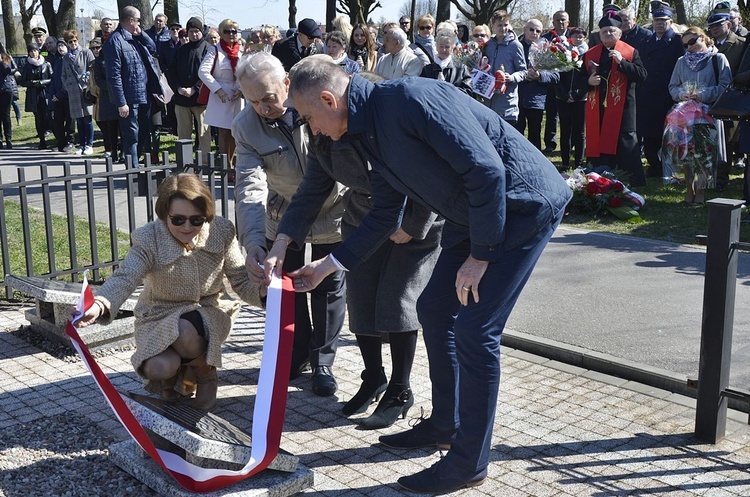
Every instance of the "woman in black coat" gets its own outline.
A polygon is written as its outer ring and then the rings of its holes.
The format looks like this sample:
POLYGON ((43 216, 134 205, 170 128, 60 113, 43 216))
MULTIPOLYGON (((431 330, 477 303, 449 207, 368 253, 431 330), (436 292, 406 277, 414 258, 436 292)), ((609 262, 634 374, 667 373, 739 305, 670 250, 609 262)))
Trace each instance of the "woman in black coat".
POLYGON ((109 91, 106 79, 106 66, 105 59, 103 54, 101 41, 96 38, 89 45, 95 57, 92 66, 91 73, 93 76, 94 85, 90 89, 95 89, 97 100, 94 111, 94 118, 103 135, 104 153, 104 158, 111 157, 113 163, 118 162, 119 122, 119 115, 117 107, 110 99, 109 95, 109 91))
MULTIPOLYGON (((12 132, 10 111, 14 95, 14 88, 17 92, 17 86, 15 80, 16 66, 9 54, 5 50, 4 46, 0 43, 0 132, 5 138, 6 147, 12 149, 12 132)), ((2 143, 0 140, 0 149, 2 149, 2 143)))
MULTIPOLYGON (((407 201, 400 228, 364 262, 347 273, 347 303, 350 329, 356 336, 365 367, 361 375, 362 383, 357 393, 343 407, 342 412, 348 416, 365 412, 373 401, 385 392, 374 413, 360 422, 364 429, 384 428, 394 423, 399 416, 405 415, 414 402, 409 381, 417 340, 417 330, 420 326, 416 310, 416 301, 429 279, 439 254, 443 222, 427 208, 416 202, 407 201), (384 335, 388 335, 392 367, 390 381, 386 378, 381 352, 384 335)), ((278 228, 277 235, 285 234, 293 240, 304 239, 322 205, 337 181, 349 187, 344 199, 345 211, 341 221, 343 238, 352 233, 372 207, 369 165, 351 143, 335 142, 324 135, 311 137, 305 175, 278 228)), ((268 257, 283 255, 287 245, 278 238, 268 257)))
POLYGON ((25 100, 25 111, 34 113, 36 131, 39 139, 38 150, 46 150, 45 132, 47 128, 48 102, 49 97, 48 92, 52 77, 52 66, 40 53, 40 47, 33 43, 27 46, 28 52, 27 61, 23 68, 19 84, 27 88, 25 100))
POLYGON ((436 59, 424 67, 420 76, 435 79, 443 80, 454 85, 466 93, 471 95, 471 76, 467 66, 459 62, 454 60, 452 55, 455 42, 455 38, 451 35, 438 34, 435 39, 436 59))

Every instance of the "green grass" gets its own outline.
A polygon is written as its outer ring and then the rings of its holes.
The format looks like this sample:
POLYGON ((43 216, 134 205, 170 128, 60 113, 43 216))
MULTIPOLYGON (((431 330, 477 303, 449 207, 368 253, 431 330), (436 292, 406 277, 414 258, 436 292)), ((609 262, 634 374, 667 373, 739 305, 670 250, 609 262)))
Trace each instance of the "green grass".
MULTIPOLYGON (((14 145, 18 145, 27 146, 35 148, 39 142, 37 138, 33 114, 24 111, 25 88, 19 87, 19 101, 22 111, 22 117, 20 125, 16 125, 15 115, 11 109, 11 118, 13 126, 13 141, 14 145)), ((161 158, 161 151, 168 151, 170 155, 170 161, 175 161, 176 157, 174 150, 174 143, 177 137, 169 134, 165 134, 161 136, 159 152, 161 158)), ((94 157, 97 158, 102 156, 104 149, 98 127, 95 125, 94 157)), ((55 142, 54 137, 47 142, 48 146, 55 142)))
MULTIPOLYGON (((26 275, 26 259, 23 240, 22 218, 20 205, 16 202, 6 200, 4 204, 5 208, 5 221, 8 232, 10 263, 10 274, 19 275, 26 275)), ((43 212, 36 209, 29 209, 29 223, 31 255, 34 274, 45 274, 51 272, 49 264, 43 212)), ((70 249, 66 216, 53 215, 51 219, 56 270, 66 270, 71 268, 70 249)), ((76 217, 74 224, 75 228, 75 242, 77 253, 77 267, 86 266, 92 264, 89 224, 87 220, 76 217)), ((104 223, 96 223, 96 235, 100 264, 112 260, 108 225, 104 223)), ((119 232, 117 236, 118 244, 118 258, 123 258, 129 248, 129 236, 125 233, 119 232)), ((103 278, 111 274, 111 270, 105 269, 101 272, 103 278)))

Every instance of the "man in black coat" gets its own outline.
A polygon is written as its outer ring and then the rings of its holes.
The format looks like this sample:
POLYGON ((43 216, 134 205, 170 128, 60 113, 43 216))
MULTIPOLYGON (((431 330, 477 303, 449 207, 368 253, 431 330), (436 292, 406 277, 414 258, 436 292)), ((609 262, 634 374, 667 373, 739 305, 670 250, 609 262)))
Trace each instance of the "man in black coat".
POLYGON ((662 164, 658 154, 661 147, 665 117, 674 103, 669 92, 668 87, 675 64, 684 53, 681 38, 672 28, 673 10, 662 5, 652 12, 654 33, 638 48, 640 56, 648 75, 645 81, 637 85, 637 131, 643 145, 644 155, 649 165, 647 177, 662 177, 663 172, 662 164))
POLYGON ((298 24, 297 32, 293 35, 285 39, 277 41, 272 48, 272 54, 279 59, 287 72, 291 69, 291 67, 303 58, 309 55, 317 53, 322 53, 322 45, 319 40, 322 38, 322 33, 317 22, 309 17, 301 20, 298 24))
MULTIPOLYGON (((558 120, 557 103, 553 85, 549 87, 545 102, 545 110, 546 118, 545 122, 544 139, 545 147, 543 151, 546 154, 553 152, 557 145, 557 132, 558 120)), ((562 40, 566 40, 570 37, 569 20, 569 14, 563 10, 559 10, 553 14, 553 29, 562 40)), ((549 41, 553 38, 552 32, 547 32, 541 37, 549 41)))
POLYGON ((641 46, 653 33, 648 29, 642 27, 637 24, 636 13, 630 8, 619 10, 618 14, 622 21, 621 29, 623 33, 621 40, 627 43, 639 51, 641 50, 641 46))

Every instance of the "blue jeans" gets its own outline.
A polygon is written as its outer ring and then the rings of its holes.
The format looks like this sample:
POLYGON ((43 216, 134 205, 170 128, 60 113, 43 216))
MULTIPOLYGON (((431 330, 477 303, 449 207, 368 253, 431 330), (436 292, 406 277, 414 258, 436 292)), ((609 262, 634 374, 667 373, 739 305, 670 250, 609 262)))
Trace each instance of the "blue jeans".
POLYGON ((488 467, 500 378, 500 339, 507 320, 538 259, 562 217, 562 212, 560 217, 523 246, 503 253, 497 261, 489 264, 479 286, 480 303, 474 302, 471 296, 469 305, 463 307, 458 300, 455 286, 457 272, 470 254, 470 243, 468 239, 451 248, 443 248, 429 283, 418 300, 417 308, 427 350, 432 384, 432 425, 441 430, 457 430, 456 437, 446 457, 459 477, 470 477, 488 467))
POLYGON ((79 139, 79 146, 82 150, 85 146, 93 147, 94 129, 92 116, 84 116, 86 117, 76 119, 79 139))
POLYGON ((144 149, 150 141, 150 131, 151 121, 149 104, 137 104, 130 106, 128 117, 119 119, 123 151, 123 157, 131 155, 134 167, 137 167, 139 163, 139 158, 144 149))

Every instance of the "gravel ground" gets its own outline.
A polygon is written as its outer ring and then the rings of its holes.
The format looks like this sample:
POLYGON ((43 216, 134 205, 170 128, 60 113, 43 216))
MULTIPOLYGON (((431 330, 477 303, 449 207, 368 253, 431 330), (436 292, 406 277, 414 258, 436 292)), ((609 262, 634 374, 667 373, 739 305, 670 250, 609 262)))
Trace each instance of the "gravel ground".
POLYGON ((16 426, 0 430, 0 497, 20 497, 139 496, 154 496, 158 494, 111 463, 108 458, 107 446, 115 441, 110 434, 84 419, 71 420, 64 417, 47 418, 41 423, 16 426))

